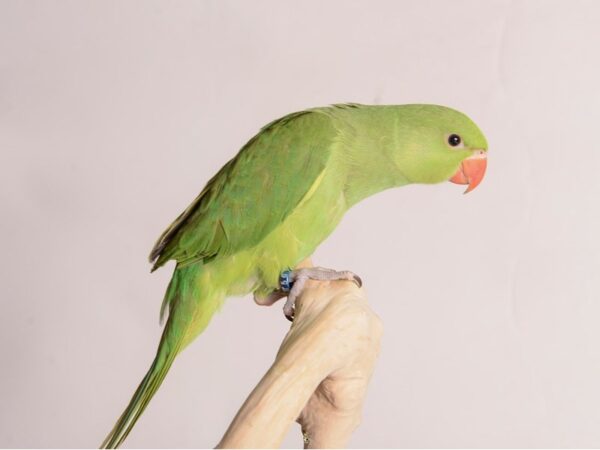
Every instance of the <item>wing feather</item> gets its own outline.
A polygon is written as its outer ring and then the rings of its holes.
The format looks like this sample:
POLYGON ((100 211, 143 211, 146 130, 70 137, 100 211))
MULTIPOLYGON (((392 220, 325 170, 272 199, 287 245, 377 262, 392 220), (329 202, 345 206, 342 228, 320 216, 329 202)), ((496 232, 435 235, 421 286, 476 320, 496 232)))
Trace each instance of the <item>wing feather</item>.
POLYGON ((331 117, 316 110, 309 110, 291 114, 268 124, 254 137, 212 178, 194 201, 161 235, 150 254, 150 261, 155 262, 153 271, 172 258, 182 264, 225 256, 256 245, 280 224, 295 209, 322 174, 328 162, 337 133, 331 117))

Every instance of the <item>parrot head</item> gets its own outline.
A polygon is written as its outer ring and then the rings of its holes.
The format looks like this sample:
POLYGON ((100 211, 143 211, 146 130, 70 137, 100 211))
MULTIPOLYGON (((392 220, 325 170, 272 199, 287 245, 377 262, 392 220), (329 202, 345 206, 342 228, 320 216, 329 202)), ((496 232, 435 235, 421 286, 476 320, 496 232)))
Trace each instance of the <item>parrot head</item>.
POLYGON ((461 112, 446 107, 435 105, 407 105, 402 112, 403 116, 400 121, 401 133, 405 135, 403 151, 396 158, 404 176, 412 183, 424 183, 429 184, 447 181, 468 186, 465 193, 472 191, 483 179, 487 164, 487 140, 474 122, 461 112))

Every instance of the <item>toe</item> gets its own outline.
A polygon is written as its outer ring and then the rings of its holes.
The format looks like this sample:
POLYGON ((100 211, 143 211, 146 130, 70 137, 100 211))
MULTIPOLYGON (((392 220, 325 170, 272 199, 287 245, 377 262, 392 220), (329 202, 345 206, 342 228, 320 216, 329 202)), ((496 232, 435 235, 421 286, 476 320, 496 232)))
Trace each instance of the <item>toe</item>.
POLYGON ((294 313, 293 308, 291 312, 286 312, 288 311, 284 310, 284 316, 291 322, 293 322, 294 318, 294 313))

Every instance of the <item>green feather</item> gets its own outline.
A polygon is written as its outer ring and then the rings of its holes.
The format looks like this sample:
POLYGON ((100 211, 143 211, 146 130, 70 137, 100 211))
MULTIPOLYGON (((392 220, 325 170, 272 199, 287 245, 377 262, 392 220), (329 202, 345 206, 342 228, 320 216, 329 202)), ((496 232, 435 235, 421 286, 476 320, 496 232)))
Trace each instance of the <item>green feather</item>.
POLYGON ((337 133, 330 120, 321 114, 304 111, 286 116, 265 126, 258 135, 251 139, 234 158, 225 165, 208 183, 201 193, 190 206, 161 236, 151 252, 150 261, 156 260, 154 270, 170 259, 176 259, 181 265, 200 260, 207 261, 217 256, 229 255, 257 244, 292 212, 326 166, 331 152, 331 144, 337 133), (268 197, 268 208, 262 201, 268 197))
POLYGON ((412 183, 438 183, 449 179, 474 149, 487 150, 485 137, 470 119, 458 111, 435 105, 368 106, 355 104, 347 104, 296 112, 269 123, 254 137, 215 175, 192 203, 159 238, 150 254, 150 260, 155 262, 153 270, 172 259, 178 262, 161 307, 161 317, 168 311, 168 318, 155 359, 124 412, 104 442, 104 447, 116 447, 124 440, 162 382, 176 355, 205 328, 226 297, 251 293, 263 296, 277 289, 279 272, 307 258, 335 228, 347 210, 361 200, 382 190, 412 183), (460 134, 464 144, 462 148, 448 148, 447 137, 453 133, 460 134))
POLYGON ((154 361, 134 394, 127 407, 100 447, 105 448, 117 448, 127 436, 157 390, 160 386, 178 353, 199 333, 207 326, 212 316, 219 308, 222 302, 222 298, 218 292, 210 290, 210 285, 202 284, 203 267, 198 264, 184 268, 177 268, 174 273, 165 298, 166 303, 170 305, 169 319, 164 329, 154 361))

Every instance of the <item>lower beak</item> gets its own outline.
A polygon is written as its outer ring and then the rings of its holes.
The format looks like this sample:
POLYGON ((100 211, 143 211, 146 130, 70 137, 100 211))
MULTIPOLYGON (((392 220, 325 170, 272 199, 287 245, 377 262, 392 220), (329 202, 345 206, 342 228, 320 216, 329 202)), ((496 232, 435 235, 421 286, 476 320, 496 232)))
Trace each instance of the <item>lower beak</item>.
POLYGON ((485 151, 477 149, 474 155, 463 160, 458 170, 449 180, 450 181, 457 184, 469 185, 465 192, 465 194, 476 188, 480 183, 484 177, 487 165, 487 156, 485 151))

